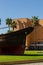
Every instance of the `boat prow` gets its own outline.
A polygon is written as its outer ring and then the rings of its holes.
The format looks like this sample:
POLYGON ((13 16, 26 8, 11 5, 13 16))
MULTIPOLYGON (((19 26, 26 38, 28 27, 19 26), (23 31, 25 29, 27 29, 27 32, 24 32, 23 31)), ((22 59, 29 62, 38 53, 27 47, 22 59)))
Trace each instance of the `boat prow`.
POLYGON ((18 55, 23 54, 25 49, 26 36, 26 35, 31 33, 33 31, 33 27, 29 27, 18 31, 5 34, 1 35, 0 36, 0 54, 3 55, 14 55, 12 54, 18 55))

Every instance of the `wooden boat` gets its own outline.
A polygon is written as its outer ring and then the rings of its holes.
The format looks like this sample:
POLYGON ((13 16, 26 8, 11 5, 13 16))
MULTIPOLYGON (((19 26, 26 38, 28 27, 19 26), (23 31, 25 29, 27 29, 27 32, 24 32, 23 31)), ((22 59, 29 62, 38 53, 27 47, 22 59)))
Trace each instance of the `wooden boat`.
POLYGON ((14 55, 19 55, 24 53, 25 47, 26 35, 32 32, 33 28, 34 27, 29 27, 18 31, 5 34, 0 35, 0 54, 3 55, 11 55, 16 54, 14 55))

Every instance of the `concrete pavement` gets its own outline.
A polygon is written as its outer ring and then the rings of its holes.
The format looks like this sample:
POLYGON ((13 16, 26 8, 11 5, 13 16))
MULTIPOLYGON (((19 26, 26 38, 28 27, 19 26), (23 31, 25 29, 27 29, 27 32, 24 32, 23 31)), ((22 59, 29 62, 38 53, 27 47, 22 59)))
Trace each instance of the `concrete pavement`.
POLYGON ((40 63, 35 63, 23 64, 12 64, 15 65, 43 65, 43 62, 38 62, 40 63))

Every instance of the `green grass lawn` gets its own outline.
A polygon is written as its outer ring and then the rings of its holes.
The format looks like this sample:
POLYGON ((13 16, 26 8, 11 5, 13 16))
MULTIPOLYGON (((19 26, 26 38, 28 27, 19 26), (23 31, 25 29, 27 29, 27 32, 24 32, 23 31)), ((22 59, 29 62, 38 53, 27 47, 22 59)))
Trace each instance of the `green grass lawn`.
MULTIPOLYGON (((25 60, 32 60, 43 59, 43 56, 10 56, 4 55, 0 55, 0 62, 4 62, 13 61, 25 60)), ((40 51, 25 51, 24 55, 25 54, 31 54, 29 53, 33 54, 33 53, 35 54, 40 51)), ((43 51, 42 50, 42 52, 43 52, 43 51)))
POLYGON ((40 50, 35 50, 31 51, 33 50, 28 50, 27 52, 26 50, 24 54, 28 54, 32 55, 30 54, 34 55, 36 54, 39 55, 43 55, 43 50, 38 51, 40 50))
POLYGON ((0 62, 3 62, 14 61, 26 60, 32 60, 43 59, 43 56, 0 56, 0 62))

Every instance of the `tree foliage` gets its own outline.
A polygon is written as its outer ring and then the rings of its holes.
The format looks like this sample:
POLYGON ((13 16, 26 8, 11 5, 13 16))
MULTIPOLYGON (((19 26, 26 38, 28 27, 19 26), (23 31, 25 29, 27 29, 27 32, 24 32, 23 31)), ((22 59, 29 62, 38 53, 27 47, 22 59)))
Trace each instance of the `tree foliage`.
POLYGON ((14 20, 11 25, 11 26, 13 29, 14 31, 14 28, 17 28, 16 24, 17 26, 17 24, 14 20))
POLYGON ((6 25, 8 25, 10 31, 10 28, 13 28, 13 31, 15 27, 16 29, 16 22, 11 19, 12 18, 7 18, 6 21, 6 25))
POLYGON ((33 26, 34 26, 38 25, 38 20, 39 22, 38 16, 32 16, 32 22, 33 26))
POLYGON ((12 19, 11 18, 7 18, 6 21, 6 25, 10 26, 12 22, 12 19))

